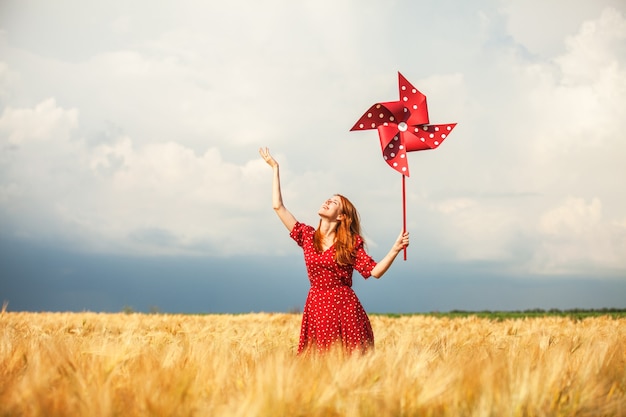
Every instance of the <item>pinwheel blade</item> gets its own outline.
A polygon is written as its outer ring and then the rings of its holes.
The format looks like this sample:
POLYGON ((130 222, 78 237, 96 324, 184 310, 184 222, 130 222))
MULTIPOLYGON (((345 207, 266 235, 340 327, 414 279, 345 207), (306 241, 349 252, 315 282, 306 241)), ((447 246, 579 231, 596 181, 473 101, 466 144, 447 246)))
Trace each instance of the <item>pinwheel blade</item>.
POLYGON ((404 110, 404 106, 399 102, 386 102, 382 103, 377 103, 369 108, 350 130, 362 130, 375 129, 379 126, 383 125, 387 125, 391 123, 395 124, 404 121, 407 116, 404 110))
POLYGON ((409 169, 405 146, 403 144, 398 131, 397 125, 384 126, 379 126, 378 130, 384 159, 389 166, 400 173, 406 176, 409 176, 409 169))
POLYGON ((456 125, 456 123, 449 124, 416 126, 411 127, 403 136, 405 146, 407 151, 418 151, 431 149, 435 149, 441 144, 456 125))
POLYGON ((402 74, 398 72, 399 80, 399 93, 400 101, 405 108, 406 116, 405 120, 408 125, 423 125, 429 123, 428 111, 427 106, 426 96, 414 87, 402 74))

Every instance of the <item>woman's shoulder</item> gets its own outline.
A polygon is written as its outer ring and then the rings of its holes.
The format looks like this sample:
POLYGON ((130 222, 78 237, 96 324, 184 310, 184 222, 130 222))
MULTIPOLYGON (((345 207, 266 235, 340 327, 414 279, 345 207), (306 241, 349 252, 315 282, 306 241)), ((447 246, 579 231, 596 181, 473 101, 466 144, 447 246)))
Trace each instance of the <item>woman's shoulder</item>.
POLYGON ((354 242, 355 248, 357 248, 361 246, 364 246, 365 242, 365 241, 362 236, 357 234, 353 236, 353 240, 354 242))
POLYGON ((314 234, 315 232, 315 228, 305 223, 304 223, 297 221, 296 222, 291 232, 291 234, 300 234, 298 233, 307 234, 314 234))
POLYGON ((294 228, 298 228, 310 230, 315 230, 313 227, 305 223, 298 221, 296 221, 296 223, 294 226, 294 228))

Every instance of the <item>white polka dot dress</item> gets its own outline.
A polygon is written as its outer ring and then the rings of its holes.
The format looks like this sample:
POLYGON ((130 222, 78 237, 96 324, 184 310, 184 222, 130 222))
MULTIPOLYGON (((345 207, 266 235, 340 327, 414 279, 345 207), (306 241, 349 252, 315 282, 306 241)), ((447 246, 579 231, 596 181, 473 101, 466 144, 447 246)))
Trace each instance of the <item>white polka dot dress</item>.
POLYGON ((311 286, 304 306, 298 353, 313 350, 321 354, 337 343, 341 343, 344 349, 350 352, 365 352, 374 347, 374 337, 369 318, 352 288, 352 274, 355 269, 365 278, 369 277, 376 263, 365 251, 361 237, 357 235, 355 251, 356 257, 353 265, 340 266, 334 259, 335 251, 334 245, 322 253, 317 252, 313 243, 315 228, 298 222, 289 234, 303 250, 306 267, 311 286))

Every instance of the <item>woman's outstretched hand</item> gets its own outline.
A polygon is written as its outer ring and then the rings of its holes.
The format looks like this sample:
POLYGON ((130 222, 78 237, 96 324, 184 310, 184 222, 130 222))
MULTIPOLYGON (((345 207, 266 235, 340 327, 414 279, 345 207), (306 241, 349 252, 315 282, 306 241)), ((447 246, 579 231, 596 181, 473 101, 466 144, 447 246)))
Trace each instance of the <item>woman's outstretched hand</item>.
POLYGON ((271 155, 268 148, 260 147, 259 153, 266 163, 271 166, 273 170, 272 191, 272 202, 273 208, 283 223, 291 233, 297 221, 293 215, 286 209, 283 203, 280 181, 279 164, 271 155))
POLYGON ((269 165, 273 168, 278 166, 278 162, 272 157, 269 151, 269 148, 265 147, 265 148, 261 147, 259 150, 259 153, 264 160, 269 165))

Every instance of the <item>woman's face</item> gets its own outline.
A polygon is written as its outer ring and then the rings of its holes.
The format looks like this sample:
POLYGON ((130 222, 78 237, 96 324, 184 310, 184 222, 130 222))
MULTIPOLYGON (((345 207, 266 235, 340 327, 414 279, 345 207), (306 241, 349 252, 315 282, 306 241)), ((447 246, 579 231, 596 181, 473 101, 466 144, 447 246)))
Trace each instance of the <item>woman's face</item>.
POLYGON ((318 213, 320 216, 332 221, 340 220, 342 213, 342 205, 341 200, 339 196, 333 196, 328 199, 322 204, 318 213))

